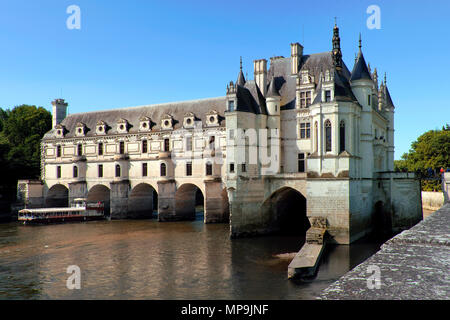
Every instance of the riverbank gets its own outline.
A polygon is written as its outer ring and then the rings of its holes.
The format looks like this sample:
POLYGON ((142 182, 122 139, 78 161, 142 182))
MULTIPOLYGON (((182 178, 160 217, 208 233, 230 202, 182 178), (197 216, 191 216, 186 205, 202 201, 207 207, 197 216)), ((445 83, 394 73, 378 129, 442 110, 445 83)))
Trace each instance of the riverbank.
POLYGON ((450 299, 450 278, 448 274, 450 267, 450 203, 447 204, 432 214, 419 224, 408 230, 401 233, 384 244, 379 252, 343 276, 339 280, 323 291, 318 299, 347 300, 390 300, 394 299, 409 300, 430 300, 435 299, 446 300, 450 299), (373 273, 374 268, 379 268, 380 274, 381 287, 370 289, 372 282, 369 278, 373 273))

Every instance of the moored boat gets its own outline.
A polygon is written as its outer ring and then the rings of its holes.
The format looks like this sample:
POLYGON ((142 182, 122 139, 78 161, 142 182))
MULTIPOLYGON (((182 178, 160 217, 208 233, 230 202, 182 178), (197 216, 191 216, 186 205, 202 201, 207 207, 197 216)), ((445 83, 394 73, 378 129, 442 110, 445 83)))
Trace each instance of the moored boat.
POLYGON ((87 202, 86 199, 79 198, 74 200, 71 207, 65 208, 52 208, 30 209, 23 209, 19 211, 18 220, 24 224, 43 224, 58 223, 71 222, 84 221, 101 220, 105 218, 104 203, 100 202, 92 203, 87 202))

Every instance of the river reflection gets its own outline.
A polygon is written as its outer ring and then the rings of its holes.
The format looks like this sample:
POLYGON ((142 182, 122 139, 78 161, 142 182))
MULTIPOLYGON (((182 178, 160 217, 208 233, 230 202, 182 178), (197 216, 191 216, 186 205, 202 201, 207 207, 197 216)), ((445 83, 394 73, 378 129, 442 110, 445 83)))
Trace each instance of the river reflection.
POLYGON ((290 260, 276 257, 275 255, 299 251, 304 239, 299 237, 275 236, 229 240, 229 226, 224 224, 204 225, 200 218, 193 222, 160 223, 155 220, 125 221, 102 221, 85 223, 41 226, 24 226, 14 223, 0 225, 0 299, 314 299, 325 288, 349 270, 378 250, 379 245, 375 243, 360 243, 350 246, 327 246, 317 276, 307 281, 287 281, 287 268, 290 260), (69 265, 79 265, 82 275, 81 290, 67 290, 66 281, 69 276, 66 272, 69 265))

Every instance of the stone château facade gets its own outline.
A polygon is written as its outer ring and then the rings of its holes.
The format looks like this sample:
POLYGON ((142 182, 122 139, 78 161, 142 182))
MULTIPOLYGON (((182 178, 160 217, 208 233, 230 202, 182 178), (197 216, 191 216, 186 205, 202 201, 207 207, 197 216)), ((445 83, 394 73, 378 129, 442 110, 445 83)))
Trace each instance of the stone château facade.
POLYGON ((394 153, 394 105, 385 81, 366 64, 361 47, 351 72, 344 63, 340 46, 339 27, 333 28, 332 51, 305 55, 299 42, 291 44, 291 57, 271 57, 269 70, 267 59, 254 60, 254 80, 246 80, 241 69, 236 82, 229 82, 224 97, 192 101, 66 115, 67 103, 61 99, 53 100, 53 129, 42 139, 42 183, 23 183, 24 190, 30 190, 27 203, 32 206, 66 206, 74 198, 85 197, 93 201, 105 201, 111 218, 128 218, 149 217, 155 209, 160 221, 194 219, 196 203, 203 198, 205 223, 230 222, 231 236, 288 230, 302 232, 309 228, 309 220, 314 217, 327 218, 327 230, 333 240, 339 243, 351 243, 375 228, 403 229, 421 220, 420 184, 412 173, 393 173, 394 153))

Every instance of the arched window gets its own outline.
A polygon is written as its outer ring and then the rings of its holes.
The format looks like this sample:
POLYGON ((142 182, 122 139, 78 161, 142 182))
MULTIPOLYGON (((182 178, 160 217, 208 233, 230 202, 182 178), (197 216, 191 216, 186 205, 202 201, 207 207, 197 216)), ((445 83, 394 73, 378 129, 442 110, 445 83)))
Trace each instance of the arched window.
POLYGON ((78 168, 79 167, 75 166, 73 168, 73 177, 76 178, 78 177, 78 168))
POLYGON ((121 169, 120 165, 116 165, 116 169, 115 172, 116 170, 115 174, 116 172, 116 177, 120 177, 121 175, 121 169))
POLYGON ((325 123, 325 151, 327 152, 331 152, 332 150, 332 128, 330 120, 326 120, 325 123))
POLYGON ((160 167, 160 174, 163 178, 164 177, 167 175, 167 171, 166 164, 164 163, 162 163, 160 167))
POLYGON ((340 123, 340 144, 339 151, 340 153, 346 150, 346 137, 345 122, 343 119, 340 123))
POLYGON ((318 143, 319 139, 318 128, 318 123, 316 120, 314 128, 315 144, 315 151, 318 152, 318 143))

